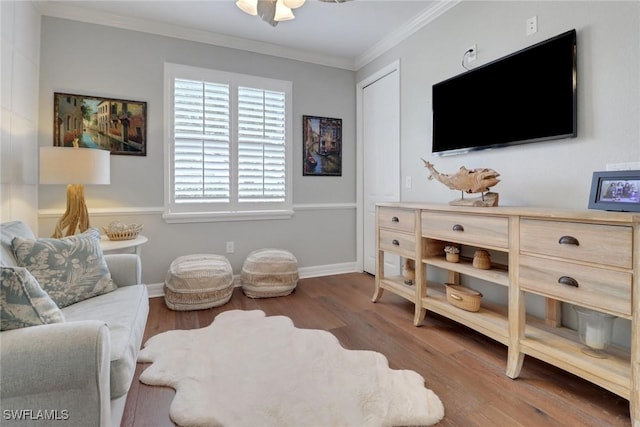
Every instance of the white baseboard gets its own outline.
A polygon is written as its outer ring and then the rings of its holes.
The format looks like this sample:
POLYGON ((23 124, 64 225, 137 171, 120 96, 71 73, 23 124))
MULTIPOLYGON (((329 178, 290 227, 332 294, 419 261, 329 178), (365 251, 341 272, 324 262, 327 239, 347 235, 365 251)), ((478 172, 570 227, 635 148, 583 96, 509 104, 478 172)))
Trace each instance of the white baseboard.
MULTIPOLYGON (((330 275, 358 272, 362 271, 357 268, 357 262, 348 262, 350 263, 345 263, 308 267, 301 267, 299 270, 299 275, 301 279, 308 278, 325 276, 330 275)), ((164 283, 154 283, 152 284, 147 284, 147 290, 150 298, 159 297, 163 297, 164 295, 163 289, 164 283)), ((234 275, 234 286, 238 288, 241 284, 239 275, 234 275)))
POLYGON ((337 274, 351 273, 355 272, 359 272, 362 270, 359 270, 356 262, 350 262, 348 263, 344 263, 327 265, 307 267, 303 267, 299 268, 299 274, 300 278, 308 278, 325 276, 337 274))
POLYGON ((164 295, 163 289, 164 283, 155 283, 151 284, 147 284, 147 290, 149 297, 150 298, 161 297, 165 296, 164 295))

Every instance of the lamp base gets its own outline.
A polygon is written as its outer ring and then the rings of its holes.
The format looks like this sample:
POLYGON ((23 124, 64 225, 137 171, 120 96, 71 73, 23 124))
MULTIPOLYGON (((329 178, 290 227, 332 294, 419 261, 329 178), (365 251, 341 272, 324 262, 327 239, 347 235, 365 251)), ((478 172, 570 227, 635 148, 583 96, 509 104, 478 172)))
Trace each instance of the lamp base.
POLYGON ((84 197, 84 186, 81 184, 69 184, 67 187, 67 196, 66 211, 57 223, 52 238, 75 235, 77 227, 81 233, 90 227, 88 212, 84 197))

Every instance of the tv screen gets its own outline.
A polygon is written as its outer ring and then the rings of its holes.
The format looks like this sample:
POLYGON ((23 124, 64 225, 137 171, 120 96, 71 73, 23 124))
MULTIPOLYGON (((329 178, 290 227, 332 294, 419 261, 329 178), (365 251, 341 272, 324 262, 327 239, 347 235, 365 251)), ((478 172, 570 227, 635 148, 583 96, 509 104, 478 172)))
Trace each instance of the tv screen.
POLYGON ((555 37, 436 84, 432 88, 433 130, 432 151, 434 155, 456 154, 470 151, 577 136, 576 57, 576 31, 572 30, 555 37))

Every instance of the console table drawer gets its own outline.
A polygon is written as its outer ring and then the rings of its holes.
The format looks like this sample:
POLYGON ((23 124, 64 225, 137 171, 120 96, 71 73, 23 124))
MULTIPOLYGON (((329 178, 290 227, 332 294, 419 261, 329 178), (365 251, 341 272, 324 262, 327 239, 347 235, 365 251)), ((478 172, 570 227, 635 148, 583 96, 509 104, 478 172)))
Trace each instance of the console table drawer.
POLYGON ((381 227, 410 232, 415 232, 415 210, 381 207, 378 210, 378 226, 381 227))
POLYGON ((632 228, 627 226, 620 226, 525 219, 521 220, 520 248, 521 252, 528 252, 574 260, 626 268, 632 268, 632 228))
POLYGON ((379 246, 381 250, 387 251, 413 259, 416 257, 415 246, 416 241, 415 234, 412 234, 380 229, 379 240, 379 246))
POLYGON ((526 290, 541 294, 552 298, 578 304, 583 304, 629 317, 631 313, 631 302, 632 274, 623 272, 581 265, 555 260, 525 255, 520 255, 519 283, 521 290, 526 290))
POLYGON ((457 214, 434 212, 423 212, 421 217, 422 229, 422 235, 426 237, 475 245, 486 247, 508 248, 508 235, 509 225, 508 218, 487 216, 457 214))

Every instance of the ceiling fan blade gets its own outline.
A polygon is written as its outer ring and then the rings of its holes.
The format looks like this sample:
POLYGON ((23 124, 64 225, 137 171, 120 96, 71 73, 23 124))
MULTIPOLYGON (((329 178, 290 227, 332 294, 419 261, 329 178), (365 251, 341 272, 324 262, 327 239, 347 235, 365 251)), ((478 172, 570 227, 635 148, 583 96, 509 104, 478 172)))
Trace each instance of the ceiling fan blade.
POLYGON ((274 20, 276 8, 276 0, 258 0, 257 11, 258 16, 264 21, 274 27, 278 25, 278 22, 274 20))

